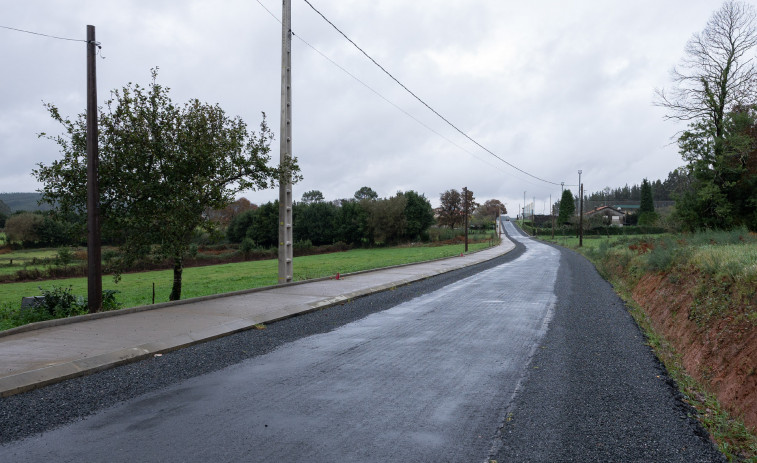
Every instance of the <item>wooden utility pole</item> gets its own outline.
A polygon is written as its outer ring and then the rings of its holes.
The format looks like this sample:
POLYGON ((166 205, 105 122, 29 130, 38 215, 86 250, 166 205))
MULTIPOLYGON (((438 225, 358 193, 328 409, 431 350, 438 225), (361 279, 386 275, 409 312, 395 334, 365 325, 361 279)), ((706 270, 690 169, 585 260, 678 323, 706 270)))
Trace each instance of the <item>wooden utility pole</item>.
MULTIPOLYGON (((291 101, 291 5, 290 0, 283 0, 282 25, 282 57, 281 102, 280 147, 280 166, 289 166, 292 155, 292 131, 291 118, 292 114, 291 101)), ((278 284, 291 282, 293 277, 293 255, 292 206, 292 190, 291 173, 287 173, 280 179, 279 210, 279 237, 278 260, 278 284)))
POLYGON ((550 196, 550 208, 551 228, 551 238, 554 239, 554 230, 555 226, 554 219, 554 212, 551 197, 551 193, 550 196))
POLYGON ((98 145, 97 101, 96 80, 96 52, 95 27, 87 24, 87 138, 87 217, 88 237, 87 241, 88 265, 88 308, 90 313, 99 312, 102 307, 101 240, 100 235, 100 213, 98 171, 99 158, 98 145))
POLYGON ((468 192, 467 187, 463 187, 463 201, 464 217, 465 239, 465 252, 468 252, 468 192))

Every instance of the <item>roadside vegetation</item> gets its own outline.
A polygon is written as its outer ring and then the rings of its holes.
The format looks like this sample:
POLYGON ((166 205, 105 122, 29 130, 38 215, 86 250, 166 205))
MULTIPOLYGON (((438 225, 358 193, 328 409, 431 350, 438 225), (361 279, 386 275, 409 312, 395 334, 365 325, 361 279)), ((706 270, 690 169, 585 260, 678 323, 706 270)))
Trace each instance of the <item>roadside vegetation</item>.
MULTIPOLYGON (((86 277, 0 284, 0 331, 36 321, 83 314, 87 312, 86 300, 81 296, 87 292, 86 277), (36 309, 20 308, 21 297, 45 295, 47 302, 36 309), (49 293, 55 295, 55 300, 46 297, 49 293)), ((299 257, 295 258, 295 281, 327 277, 365 270, 456 256, 463 252, 464 244, 424 245, 412 245, 367 249, 354 249, 349 251, 299 257)), ((185 269, 185 297, 197 297, 273 285, 277 283, 277 259, 261 260, 192 267, 185 269)), ((104 310, 153 304, 153 283, 155 290, 154 303, 166 302, 173 280, 172 269, 123 274, 117 283, 111 278, 104 278, 104 310)), ((496 237, 489 233, 476 235, 476 243, 469 245, 469 252, 484 249, 497 243, 496 237)))
POLYGON ((603 276, 610 281, 632 308, 631 312, 647 336, 649 343, 678 385, 685 399, 697 410, 699 419, 708 430, 722 452, 733 460, 757 461, 757 366, 754 355, 757 342, 757 235, 743 228, 727 231, 707 231, 697 233, 599 237, 585 238, 580 249, 576 237, 561 237, 546 240, 578 250, 592 261, 603 276))

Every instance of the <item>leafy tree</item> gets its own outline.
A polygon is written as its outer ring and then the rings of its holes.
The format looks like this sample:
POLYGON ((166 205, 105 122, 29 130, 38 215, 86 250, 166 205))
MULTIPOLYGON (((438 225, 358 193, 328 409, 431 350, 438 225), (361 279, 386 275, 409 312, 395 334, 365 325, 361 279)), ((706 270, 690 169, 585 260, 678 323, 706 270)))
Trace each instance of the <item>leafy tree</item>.
POLYGON ((335 241, 340 241, 349 244, 358 245, 364 242, 369 243, 367 228, 368 213, 360 202, 354 200, 346 201, 341 201, 341 205, 338 209, 335 226, 335 241))
MULTIPOLYGON (((688 228, 693 229, 708 227, 727 228, 737 225, 750 215, 749 200, 741 201, 740 188, 734 189, 734 179, 742 179, 744 172, 748 172, 749 157, 755 151, 749 146, 755 139, 749 135, 748 127, 754 125, 753 109, 749 105, 754 103, 757 80, 757 68, 751 52, 757 43, 757 14, 750 4, 728 0, 713 15, 702 32, 694 35, 687 45, 681 65, 673 70, 674 89, 669 94, 658 90, 658 103, 669 110, 668 118, 689 121, 689 128, 678 137, 678 146, 692 180, 690 189, 679 197, 676 213, 688 228)), ((748 174, 741 185, 747 186, 752 183, 748 174)))
POLYGON ((253 240, 257 246, 269 248, 278 246, 279 200, 276 201, 263 204, 257 210, 253 211, 254 215, 254 219, 251 225, 245 232, 245 237, 253 240))
POLYGON ((402 193, 388 199, 366 200, 361 201, 361 206, 367 211, 368 215, 366 223, 366 237, 369 242, 379 244, 389 244, 399 242, 402 238, 406 228, 406 222, 405 211, 407 203, 407 198, 402 193))
POLYGON ((411 190, 404 193, 398 193, 397 196, 404 196, 406 203, 404 212, 405 220, 405 228, 403 234, 404 239, 409 240, 417 240, 422 238, 434 221, 433 209, 430 203, 425 196, 411 190))
POLYGON ((559 205, 558 224, 565 224, 570 222, 571 218, 575 212, 575 208, 574 199, 572 192, 568 189, 563 191, 561 199, 559 205))
MULTIPOLYGON (((296 162, 276 168, 268 167, 270 145, 273 135, 267 127, 264 114, 259 133, 251 132, 240 118, 230 118, 219 106, 202 103, 195 99, 181 106, 174 105, 169 96, 169 89, 157 83, 157 70, 152 70, 152 83, 146 88, 130 83, 121 90, 113 90, 112 97, 99 112, 100 180, 100 208, 103 231, 120 237, 120 258, 113 265, 118 274, 143 257, 170 258, 173 262, 173 284, 169 299, 180 300, 184 257, 189 254, 191 238, 196 228, 209 225, 203 212, 209 208, 222 209, 232 202, 238 191, 271 187, 281 177, 297 170, 296 162)), ((43 185, 44 200, 56 205, 63 213, 86 211, 86 115, 81 113, 74 121, 62 117, 56 107, 50 104, 46 106, 53 118, 64 126, 64 134, 48 138, 58 143, 64 157, 49 166, 41 165, 33 172, 43 185)))
POLYGON ((233 218, 246 211, 257 209, 258 206, 247 199, 242 197, 229 204, 229 205, 221 209, 209 209, 206 213, 208 220, 216 222, 224 226, 228 226, 233 218))
POLYGON ((1 200, 0 201, 0 215, 6 218, 10 216, 12 212, 10 208, 6 203, 1 200))
POLYGON ((374 200, 378 199, 378 194, 374 190, 366 186, 364 186, 357 190, 354 195, 354 198, 359 201, 366 199, 367 200, 374 200))
POLYGON ((452 228, 461 223, 463 218, 463 213, 462 194, 455 189, 450 189, 440 195, 440 201, 441 205, 439 211, 439 224, 445 226, 452 228))
POLYGON ((318 190, 311 190, 303 193, 301 201, 306 204, 320 202, 324 201, 324 197, 323 193, 318 190))
POLYGON ((35 244, 40 241, 37 233, 38 227, 44 220, 41 214, 37 214, 29 212, 21 212, 13 215, 6 220, 5 231, 7 238, 9 242, 21 242, 26 246, 35 244))
POLYGON ((295 241, 301 241, 310 240, 312 244, 316 246, 333 244, 336 232, 335 225, 336 219, 338 215, 338 207, 329 202, 325 202, 320 201, 298 204, 293 208, 293 233, 295 241))

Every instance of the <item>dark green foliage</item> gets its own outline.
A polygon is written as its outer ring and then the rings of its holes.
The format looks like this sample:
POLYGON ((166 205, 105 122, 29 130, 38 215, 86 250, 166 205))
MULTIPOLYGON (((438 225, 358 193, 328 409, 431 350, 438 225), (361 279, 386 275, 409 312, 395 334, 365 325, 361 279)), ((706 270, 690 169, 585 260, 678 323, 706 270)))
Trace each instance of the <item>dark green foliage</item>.
POLYGON ((372 188, 365 186, 355 192, 354 197, 357 201, 365 200, 374 200, 378 199, 378 195, 372 188))
POLYGON ((293 233, 295 241, 300 241, 309 240, 316 246, 331 244, 335 241, 336 233, 336 220, 338 216, 338 208, 334 204, 321 201, 319 202, 304 203, 295 205, 293 212, 293 233))
MULTIPOLYGON (((182 106, 175 105, 170 98, 168 89, 156 83, 157 71, 152 71, 153 80, 147 89, 130 83, 121 90, 115 90, 99 114, 99 155, 100 200, 103 234, 119 243, 120 258, 113 263, 116 273, 147 257, 162 260, 168 258, 174 261, 174 283, 170 299, 180 299, 183 260, 188 254, 195 229, 209 226, 205 210, 222 209, 232 202, 236 193, 244 190, 269 188, 283 175, 298 172, 296 162, 276 168, 268 167, 270 141, 273 135, 262 118, 259 133, 251 132, 240 118, 231 118, 217 105, 211 105, 192 100, 182 106)), ((49 138, 58 143, 64 157, 49 166, 40 165, 33 173, 44 186, 44 200, 55 205, 60 213, 81 213, 86 210, 86 116, 82 114, 72 121, 61 116, 55 106, 47 105, 50 115, 64 127, 64 135, 49 138)), ((253 237, 259 245, 264 242, 253 237)))
POLYGON ((363 207, 360 202, 353 200, 346 200, 341 202, 336 220, 336 240, 352 245, 360 245, 367 241, 367 225, 368 213, 363 207))
POLYGON ((311 190, 303 193, 302 198, 302 203, 308 203, 321 202, 325 200, 324 196, 322 192, 318 190, 311 190))
POLYGON ((558 224, 564 224, 569 223, 575 211, 574 198, 571 190, 567 189, 563 191, 559 205, 558 224))
POLYGON ((642 182, 641 189, 641 195, 639 211, 641 213, 650 212, 654 212, 654 208, 653 195, 652 188, 649 181, 645 177, 642 182))
POLYGON ((405 227, 403 236, 404 240, 415 241, 421 240, 421 236, 434 222, 433 208, 425 196, 411 190, 404 193, 397 193, 405 197, 406 202, 404 214, 405 216, 405 227))
MULTIPOLYGON (((340 243, 353 246, 395 243, 405 241, 422 240, 433 221, 433 210, 429 201, 422 195, 412 190, 387 199, 342 200, 334 202, 316 201, 295 203, 293 207, 293 234, 294 242, 308 247, 330 245, 340 243)), ((248 211, 238 215, 232 219, 227 230, 227 240, 236 243, 243 243, 245 239, 251 240, 255 247, 277 247, 278 235, 278 202, 264 204, 256 210, 248 211)))

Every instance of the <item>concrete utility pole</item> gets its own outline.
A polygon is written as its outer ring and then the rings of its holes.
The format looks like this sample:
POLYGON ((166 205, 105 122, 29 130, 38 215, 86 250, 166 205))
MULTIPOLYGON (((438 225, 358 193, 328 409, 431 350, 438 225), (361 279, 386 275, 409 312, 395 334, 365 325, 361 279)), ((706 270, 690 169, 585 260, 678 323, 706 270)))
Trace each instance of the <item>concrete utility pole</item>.
POLYGON ((468 252, 468 196, 467 191, 468 193, 467 187, 463 187, 463 202, 464 216, 465 238, 465 252, 468 252))
POLYGON ((581 182, 581 175, 583 171, 579 170, 579 197, 580 195, 579 202, 580 206, 579 207, 579 247, 582 247, 583 235, 583 186, 581 182))
POLYGON ((88 309, 90 313, 99 312, 102 307, 101 240, 100 235, 100 215, 98 171, 99 158, 98 143, 97 101, 96 80, 96 53, 95 26, 87 25, 87 140, 87 220, 88 236, 87 240, 88 270, 88 309))
MULTIPOLYGON (((280 166, 289 165, 292 156, 291 95, 291 5, 290 0, 283 0, 282 25, 282 65, 281 98, 280 149, 280 166)), ((291 282, 293 277, 293 260, 292 201, 292 190, 291 173, 280 179, 279 206, 279 237, 278 260, 278 284, 291 282)))

